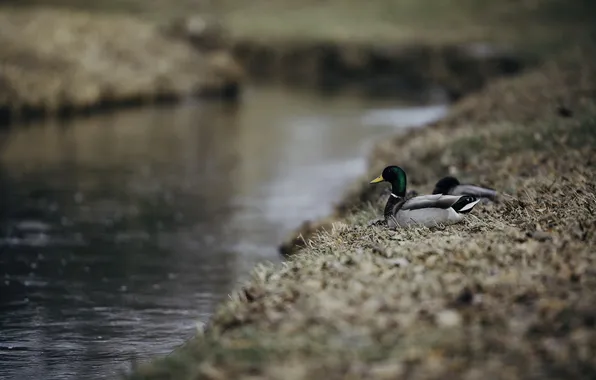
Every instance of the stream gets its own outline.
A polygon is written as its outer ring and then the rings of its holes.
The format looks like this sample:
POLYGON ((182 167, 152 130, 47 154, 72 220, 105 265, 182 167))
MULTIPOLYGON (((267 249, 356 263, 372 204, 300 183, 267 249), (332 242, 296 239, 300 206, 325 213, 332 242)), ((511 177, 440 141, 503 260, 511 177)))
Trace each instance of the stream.
POLYGON ((367 155, 375 141, 407 127, 419 126, 443 116, 448 108, 441 104, 414 104, 394 99, 364 98, 348 94, 327 95, 305 90, 287 90, 277 86, 249 87, 238 106, 195 100, 175 105, 140 108, 63 121, 44 121, 0 130, 0 379, 108 379, 130 368, 130 362, 167 354, 193 336, 199 321, 206 321, 217 306, 258 262, 280 262, 277 247, 302 221, 327 215, 348 185, 365 172, 367 155))

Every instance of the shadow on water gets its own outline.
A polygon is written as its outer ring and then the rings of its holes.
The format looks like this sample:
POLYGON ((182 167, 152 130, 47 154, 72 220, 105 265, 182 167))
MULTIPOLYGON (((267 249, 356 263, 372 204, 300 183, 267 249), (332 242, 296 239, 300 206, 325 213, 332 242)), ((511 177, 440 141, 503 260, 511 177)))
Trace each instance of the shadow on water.
POLYGON ((0 374, 2 378, 87 379, 105 378, 126 367, 130 361, 165 354, 192 335, 197 321, 207 319, 216 306, 258 261, 279 261, 276 245, 302 221, 327 214, 345 186, 365 170, 365 154, 374 140, 407 125, 417 125, 440 117, 446 111, 444 106, 396 108, 395 100, 366 100, 348 96, 323 97, 309 92, 287 92, 274 87, 249 89, 244 103, 237 108, 220 104, 193 102, 176 106, 134 110, 76 120, 30 125, 3 131, 0 137, 0 374))

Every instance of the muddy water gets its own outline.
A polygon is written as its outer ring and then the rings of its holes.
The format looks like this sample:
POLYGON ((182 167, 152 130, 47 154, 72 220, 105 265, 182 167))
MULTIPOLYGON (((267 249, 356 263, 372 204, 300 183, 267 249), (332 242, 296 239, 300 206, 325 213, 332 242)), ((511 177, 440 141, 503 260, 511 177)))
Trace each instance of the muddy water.
POLYGON ((401 104, 395 100, 366 100, 348 96, 329 97, 306 92, 288 92, 276 87, 249 89, 240 107, 209 103, 191 102, 176 106, 134 110, 64 122, 49 122, 15 128, 0 133, 0 379, 108 379, 129 367, 129 362, 167 353, 193 335, 197 321, 206 320, 217 305, 257 262, 280 261, 275 246, 304 220, 327 214, 346 186, 365 170, 365 156, 372 141, 407 125, 417 125, 442 116, 446 107, 401 104))

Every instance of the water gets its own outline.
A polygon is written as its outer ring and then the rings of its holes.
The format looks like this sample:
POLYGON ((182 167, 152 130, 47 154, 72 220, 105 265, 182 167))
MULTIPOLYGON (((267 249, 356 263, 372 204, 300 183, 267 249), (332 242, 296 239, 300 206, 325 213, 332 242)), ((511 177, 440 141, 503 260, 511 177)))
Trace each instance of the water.
POLYGON ((195 101, 175 106, 132 110, 63 122, 49 122, 12 128, 0 135, 0 379, 101 379, 114 377, 135 359, 142 360, 168 353, 194 334, 197 321, 206 321, 216 306, 257 262, 279 261, 276 245, 304 220, 327 215, 345 187, 364 171, 371 142, 404 126, 418 124, 440 117, 446 111, 444 106, 416 107, 397 104, 396 100, 366 100, 346 95, 329 97, 308 92, 288 92, 276 87, 250 89, 239 107, 195 101))

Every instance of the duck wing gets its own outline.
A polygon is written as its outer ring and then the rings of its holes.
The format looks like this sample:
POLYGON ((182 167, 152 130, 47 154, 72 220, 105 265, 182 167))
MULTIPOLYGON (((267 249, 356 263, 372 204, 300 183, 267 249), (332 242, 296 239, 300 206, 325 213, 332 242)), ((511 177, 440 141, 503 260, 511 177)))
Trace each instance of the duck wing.
POLYGON ((469 195, 480 198, 487 198, 491 200, 495 200, 497 196, 497 191, 492 189, 468 184, 459 185, 450 190, 450 194, 455 195, 469 195))
POLYGON ((427 208, 435 208, 446 209, 450 208, 459 201, 462 196, 448 195, 436 194, 431 195, 427 195, 419 196, 412 198, 408 200, 402 205, 401 210, 415 210, 427 208))
POLYGON ((399 210, 409 211, 425 209, 447 209, 451 208, 458 213, 469 213, 472 209, 480 200, 472 196, 466 195, 457 196, 451 195, 433 194, 435 195, 428 195, 411 198, 405 202, 399 210))

